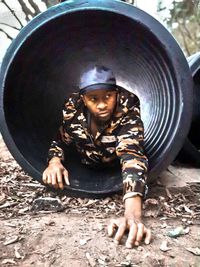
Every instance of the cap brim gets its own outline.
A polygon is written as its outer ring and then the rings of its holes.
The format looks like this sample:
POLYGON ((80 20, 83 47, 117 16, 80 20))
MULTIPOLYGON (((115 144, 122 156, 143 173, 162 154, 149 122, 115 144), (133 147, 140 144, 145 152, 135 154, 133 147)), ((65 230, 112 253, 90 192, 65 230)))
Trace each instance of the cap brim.
POLYGON ((84 94, 91 91, 100 90, 102 89, 109 90, 126 89, 118 85, 114 84, 94 84, 87 87, 83 88, 80 89, 80 94, 84 94))

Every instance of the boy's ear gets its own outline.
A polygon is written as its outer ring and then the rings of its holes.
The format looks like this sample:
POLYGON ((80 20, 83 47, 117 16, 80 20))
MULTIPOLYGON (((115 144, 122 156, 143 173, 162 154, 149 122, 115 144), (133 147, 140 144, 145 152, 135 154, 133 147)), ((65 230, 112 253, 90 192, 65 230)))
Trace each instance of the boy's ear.
POLYGON ((117 90, 117 102, 119 102, 120 98, 119 92, 117 90))
POLYGON ((80 95, 80 97, 82 100, 85 106, 86 106, 85 99, 83 95, 80 95))

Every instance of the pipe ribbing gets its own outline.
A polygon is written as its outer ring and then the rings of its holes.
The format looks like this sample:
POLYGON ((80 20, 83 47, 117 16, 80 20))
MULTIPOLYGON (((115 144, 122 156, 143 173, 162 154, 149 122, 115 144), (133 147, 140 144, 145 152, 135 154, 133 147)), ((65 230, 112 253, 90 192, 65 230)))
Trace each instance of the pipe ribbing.
MULTIPOLYGON (((46 154, 50 143, 61 120, 61 107, 66 96, 76 89, 73 85, 77 84, 80 73, 87 67, 96 63, 107 66, 113 70, 117 78, 119 85, 124 86, 138 95, 141 101, 141 112, 145 128, 145 146, 150 165, 149 179, 154 178, 172 162, 181 147, 189 129, 192 112, 192 77, 186 60, 180 48, 169 32, 157 21, 146 13, 132 6, 119 1, 108 0, 104 1, 97 0, 83 1, 76 0, 60 4, 49 9, 32 20, 20 33, 10 46, 3 61, 0 76, 1 99, 0 106, 0 122, 2 135, 10 151, 21 166, 36 179, 41 180, 41 174, 46 164, 46 154)), ((105 175, 95 173, 96 180, 92 182, 88 173, 84 176, 72 174, 73 185, 68 191, 83 192, 91 194, 100 194, 117 191, 121 188, 121 177, 115 178, 112 183, 107 182, 105 175)), ((91 173, 91 178, 95 175, 91 173)))

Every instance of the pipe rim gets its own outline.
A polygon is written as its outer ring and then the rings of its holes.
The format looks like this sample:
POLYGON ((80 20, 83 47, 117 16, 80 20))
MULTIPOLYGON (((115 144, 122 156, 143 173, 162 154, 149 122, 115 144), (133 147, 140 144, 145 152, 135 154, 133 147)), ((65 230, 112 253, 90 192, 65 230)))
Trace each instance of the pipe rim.
MULTIPOLYGON (((3 60, 0 76, 0 87, 3 93, 4 91, 5 78, 9 70, 9 68, 17 53, 23 45, 29 36, 39 28, 44 26, 48 22, 53 20, 60 16, 64 16, 69 13, 77 12, 81 12, 84 10, 98 10, 115 13, 116 14, 122 15, 134 20, 143 25, 143 27, 149 29, 153 35, 157 38, 165 49, 168 56, 171 60, 171 66, 177 66, 174 70, 174 75, 176 76, 177 84, 177 88, 182 88, 183 98, 187 91, 187 97, 189 97, 190 101, 184 103, 185 107, 179 115, 179 122, 180 127, 174 129, 173 137, 173 141, 166 146, 163 150, 165 157, 163 160, 166 164, 170 164, 178 153, 184 141, 185 137, 183 136, 179 138, 175 146, 174 140, 181 136, 182 129, 184 129, 187 136, 190 126, 190 120, 192 116, 191 108, 192 104, 192 90, 188 90, 192 85, 192 79, 189 75, 190 71, 184 56, 180 48, 173 37, 169 33, 161 24, 145 12, 125 3, 119 1, 107 0, 106 3, 100 0, 96 1, 91 0, 86 2, 76 1, 71 1, 70 4, 66 3, 65 2, 53 7, 34 18, 31 22, 24 27, 10 46, 3 60), (183 118, 188 117, 187 121, 183 118), (179 72, 183 74, 180 77, 179 72)), ((25 171, 35 178, 39 180, 41 175, 22 155, 15 144, 6 124, 4 110, 4 97, 2 97, 0 101, 0 124, 3 138, 9 149, 15 158, 25 171)), ((151 170, 149 175, 153 177, 157 175, 165 169, 161 166, 159 156, 157 162, 151 170)))

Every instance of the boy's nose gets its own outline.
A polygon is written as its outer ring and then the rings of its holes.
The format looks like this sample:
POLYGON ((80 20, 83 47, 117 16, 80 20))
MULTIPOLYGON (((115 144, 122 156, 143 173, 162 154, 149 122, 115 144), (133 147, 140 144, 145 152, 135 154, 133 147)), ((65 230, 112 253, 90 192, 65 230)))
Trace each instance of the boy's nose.
POLYGON ((102 102, 100 102, 97 106, 97 107, 99 110, 103 110, 107 107, 106 103, 102 102))

